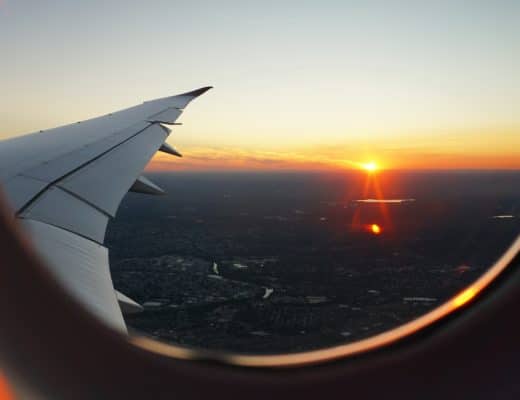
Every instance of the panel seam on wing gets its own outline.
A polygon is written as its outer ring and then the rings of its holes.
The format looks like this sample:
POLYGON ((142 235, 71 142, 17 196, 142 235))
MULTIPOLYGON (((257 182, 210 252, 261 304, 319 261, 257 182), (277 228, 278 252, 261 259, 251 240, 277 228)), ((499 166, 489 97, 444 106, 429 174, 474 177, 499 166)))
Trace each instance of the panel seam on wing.
POLYGON ((61 181, 58 182, 58 183, 53 186, 63 191, 80 201, 84 202, 87 205, 93 208, 109 218, 113 218, 113 216, 109 214, 109 213, 93 203, 76 193, 61 185, 61 181))
POLYGON ((56 225, 56 224, 45 221, 40 220, 32 217, 28 217, 21 215, 23 216, 17 216, 18 219, 22 220, 31 221, 35 221, 39 223, 48 225, 53 227, 78 236, 91 242, 104 248, 108 250, 108 249, 104 244, 103 242, 99 242, 89 237, 77 232, 63 227, 64 226, 56 225))
POLYGON ((74 169, 63 175, 59 178, 54 180, 41 190, 18 211, 16 215, 18 216, 22 214, 33 203, 44 193, 51 187, 57 184, 76 172, 86 167, 90 164, 99 159, 110 152, 138 135, 143 132, 147 129, 154 124, 150 123, 144 129, 140 130, 136 133, 123 141, 113 146, 107 150, 102 153, 79 166, 74 169))

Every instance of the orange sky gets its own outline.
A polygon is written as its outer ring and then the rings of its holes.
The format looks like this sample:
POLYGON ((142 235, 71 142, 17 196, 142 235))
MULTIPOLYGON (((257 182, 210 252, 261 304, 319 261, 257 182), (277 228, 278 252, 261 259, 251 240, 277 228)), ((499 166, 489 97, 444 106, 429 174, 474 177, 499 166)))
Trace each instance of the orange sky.
POLYGON ((383 169, 520 169, 520 148, 505 149, 498 145, 475 151, 464 147, 448 149, 413 147, 400 149, 382 148, 361 148, 355 149, 339 146, 327 148, 303 149, 292 151, 259 151, 230 148, 188 147, 183 152, 184 157, 179 159, 163 153, 158 153, 147 167, 147 171, 194 170, 320 170, 354 169, 359 168, 360 163, 374 161, 383 169))
MULTIPOLYGON (((383 169, 516 169, 520 170, 520 123, 510 123, 480 124, 472 120, 464 126, 456 126, 431 123, 429 128, 415 129, 393 126, 368 129, 376 117, 369 120, 364 127, 358 128, 346 125, 322 123, 322 130, 317 125, 311 129, 302 122, 302 117, 295 118, 293 124, 284 127, 253 124, 248 128, 244 122, 237 130, 233 123, 225 130, 213 123, 216 119, 198 113, 197 104, 193 104, 194 112, 189 111, 184 120, 188 121, 185 126, 175 128, 168 141, 182 152, 185 157, 178 159, 159 153, 148 166, 148 170, 160 171, 175 170, 322 170, 358 168, 360 163, 375 161, 383 169)), ((201 100, 203 106, 212 102, 210 98, 201 100)))

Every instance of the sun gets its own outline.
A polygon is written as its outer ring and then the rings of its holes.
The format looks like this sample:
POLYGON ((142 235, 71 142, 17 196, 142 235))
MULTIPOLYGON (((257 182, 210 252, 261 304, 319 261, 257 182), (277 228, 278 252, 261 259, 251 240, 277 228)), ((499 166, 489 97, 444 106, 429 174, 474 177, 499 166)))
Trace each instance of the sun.
POLYGON ((374 161, 369 161, 371 162, 368 162, 361 164, 361 168, 370 173, 376 172, 379 168, 378 164, 374 161))

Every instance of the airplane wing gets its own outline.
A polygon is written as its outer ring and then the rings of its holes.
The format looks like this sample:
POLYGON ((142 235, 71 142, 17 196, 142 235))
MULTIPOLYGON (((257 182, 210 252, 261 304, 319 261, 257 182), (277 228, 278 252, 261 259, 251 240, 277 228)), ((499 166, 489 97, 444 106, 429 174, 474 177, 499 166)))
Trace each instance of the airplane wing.
POLYGON ((110 325, 124 332, 126 328, 121 310, 135 312, 140 306, 114 289, 109 269, 108 249, 103 246, 105 232, 109 219, 115 217, 119 205, 128 190, 144 193, 157 194, 165 193, 160 188, 139 174, 157 150, 180 156, 176 150, 164 142, 171 130, 164 125, 174 125, 185 107, 195 98, 206 92, 211 87, 204 87, 190 92, 151 101, 100 117, 7 140, 0 142, 0 184, 16 216, 31 238, 34 246, 55 276, 68 290, 92 312, 110 325))

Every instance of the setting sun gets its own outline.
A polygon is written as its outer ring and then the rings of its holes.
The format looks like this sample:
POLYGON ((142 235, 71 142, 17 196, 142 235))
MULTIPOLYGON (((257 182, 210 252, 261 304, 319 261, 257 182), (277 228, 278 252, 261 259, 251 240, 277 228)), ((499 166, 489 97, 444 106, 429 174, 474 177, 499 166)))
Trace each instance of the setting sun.
POLYGON ((372 161, 366 163, 364 163, 361 165, 363 169, 369 172, 374 172, 378 170, 379 168, 376 162, 372 161))

